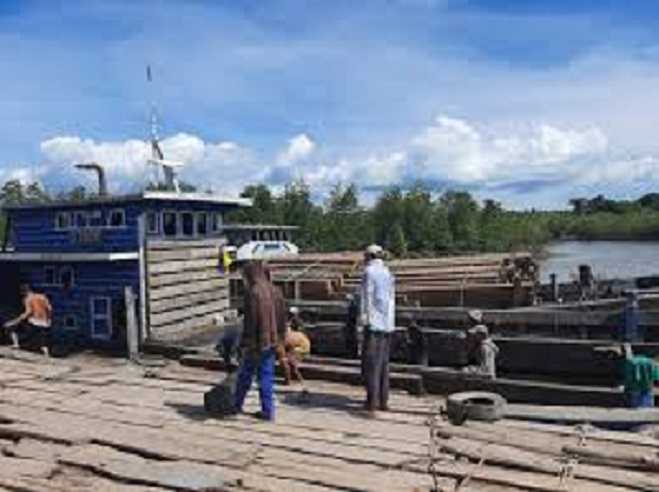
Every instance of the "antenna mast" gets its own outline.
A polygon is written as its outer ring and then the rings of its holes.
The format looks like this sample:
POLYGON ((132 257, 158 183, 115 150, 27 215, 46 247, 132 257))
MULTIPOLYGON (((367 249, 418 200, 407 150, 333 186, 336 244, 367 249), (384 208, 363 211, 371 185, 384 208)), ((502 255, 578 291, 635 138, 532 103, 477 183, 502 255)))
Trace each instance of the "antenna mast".
MULTIPOLYGON (((162 168, 164 179, 164 185, 167 190, 173 190, 180 194, 180 188, 176 173, 176 169, 182 167, 184 163, 165 160, 163 152, 160 146, 158 132, 159 127, 155 102, 153 96, 151 97, 150 120, 150 131, 151 157, 148 161, 148 163, 156 166, 156 169, 162 168)), ((152 87, 152 75, 151 66, 147 65, 146 69, 147 83, 152 87)), ((156 181, 159 181, 159 176, 156 170, 156 181)))

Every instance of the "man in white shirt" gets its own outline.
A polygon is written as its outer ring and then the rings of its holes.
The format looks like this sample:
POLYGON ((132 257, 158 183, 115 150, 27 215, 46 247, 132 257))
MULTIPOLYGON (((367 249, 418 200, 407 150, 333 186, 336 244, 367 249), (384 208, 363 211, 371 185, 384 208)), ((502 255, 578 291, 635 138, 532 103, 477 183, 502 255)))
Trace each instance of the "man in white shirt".
POLYGON ((391 336, 395 328, 395 297, 394 278, 383 262, 383 249, 377 245, 370 245, 365 252, 365 267, 361 284, 361 292, 360 319, 364 330, 363 367, 367 396, 365 408, 372 414, 377 410, 388 411, 389 375, 389 361, 391 336))

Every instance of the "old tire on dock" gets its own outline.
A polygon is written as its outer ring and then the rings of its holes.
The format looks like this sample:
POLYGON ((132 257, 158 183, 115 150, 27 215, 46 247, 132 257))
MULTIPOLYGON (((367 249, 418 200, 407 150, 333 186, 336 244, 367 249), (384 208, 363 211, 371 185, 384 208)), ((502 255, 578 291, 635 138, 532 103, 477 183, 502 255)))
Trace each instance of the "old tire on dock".
POLYGON ((469 392, 461 392, 450 395, 447 401, 447 414, 450 422, 455 425, 461 425, 466 419, 492 422, 500 419, 505 415, 506 401, 502 396, 496 393, 475 391, 469 392))

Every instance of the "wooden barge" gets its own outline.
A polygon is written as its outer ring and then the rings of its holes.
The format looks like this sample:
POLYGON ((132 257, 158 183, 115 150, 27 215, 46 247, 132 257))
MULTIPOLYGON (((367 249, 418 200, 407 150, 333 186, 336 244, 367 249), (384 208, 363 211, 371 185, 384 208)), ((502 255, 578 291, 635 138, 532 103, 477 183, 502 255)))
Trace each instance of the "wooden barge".
MULTIPOLYGON (((659 442, 654 435, 604 430, 588 426, 536 424, 525 406, 509 405, 509 417, 495 423, 470 422, 454 427, 437 413, 441 398, 413 397, 394 390, 390 402, 392 411, 367 421, 359 409, 364 392, 354 387, 314 381, 310 399, 301 403, 297 389, 278 388, 278 410, 276 423, 261 423, 248 414, 229 420, 210 419, 204 412, 200 397, 218 378, 218 374, 167 362, 149 367, 130 365, 124 361, 81 356, 64 361, 47 361, 20 353, 0 350, 0 369, 4 374, 3 400, 0 404, 0 490, 39 492, 73 492, 93 490, 139 492, 201 491, 206 490, 269 492, 327 492, 341 490, 358 492, 456 490, 511 492, 521 491, 552 492, 575 490, 582 492, 658 491, 657 460, 659 442)), ((247 412, 257 410, 256 389, 248 397, 247 412)))

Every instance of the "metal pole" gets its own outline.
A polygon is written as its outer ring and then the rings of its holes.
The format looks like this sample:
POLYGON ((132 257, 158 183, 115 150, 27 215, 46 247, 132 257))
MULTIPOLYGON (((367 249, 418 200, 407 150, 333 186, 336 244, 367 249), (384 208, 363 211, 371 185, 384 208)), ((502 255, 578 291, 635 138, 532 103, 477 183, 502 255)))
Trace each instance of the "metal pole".
POLYGON ((150 327, 148 324, 147 307, 148 303, 147 280, 146 242, 145 225, 145 218, 143 212, 138 219, 139 260, 140 298, 140 320, 141 334, 140 338, 143 343, 150 335, 150 327))

